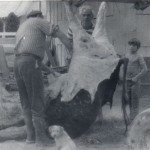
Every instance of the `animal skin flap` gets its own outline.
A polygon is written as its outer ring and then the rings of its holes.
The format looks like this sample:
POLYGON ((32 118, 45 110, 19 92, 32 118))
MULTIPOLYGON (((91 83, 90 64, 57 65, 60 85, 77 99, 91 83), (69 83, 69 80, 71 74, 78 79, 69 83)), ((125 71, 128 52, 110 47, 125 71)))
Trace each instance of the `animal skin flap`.
POLYGON ((68 101, 72 100, 77 93, 82 89, 83 89, 89 92, 91 96, 91 101, 93 102, 97 88, 99 83, 106 79, 109 79, 112 73, 116 67, 118 63, 119 59, 117 56, 113 46, 112 45, 109 41, 107 37, 105 26, 106 2, 101 3, 97 17, 96 25, 92 36, 88 34, 85 30, 81 28, 77 22, 77 20, 74 15, 70 15, 72 14, 72 9, 69 8, 72 7, 65 2, 65 5, 66 11, 70 25, 71 30, 72 28, 73 36, 73 54, 70 66, 68 73, 64 75, 57 80, 55 85, 50 86, 51 90, 55 89, 55 96, 59 93, 61 92, 61 101, 68 101), (56 92, 56 89, 57 89, 58 92, 56 92))

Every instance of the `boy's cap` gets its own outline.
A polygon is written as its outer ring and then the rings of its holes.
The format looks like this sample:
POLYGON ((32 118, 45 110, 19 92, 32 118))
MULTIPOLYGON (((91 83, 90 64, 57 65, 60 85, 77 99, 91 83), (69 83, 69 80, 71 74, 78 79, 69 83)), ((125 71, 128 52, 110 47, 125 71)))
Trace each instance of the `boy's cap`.
POLYGON ((133 38, 127 43, 130 45, 137 45, 138 49, 140 47, 141 43, 138 39, 134 38, 133 38))
POLYGON ((35 11, 31 11, 27 16, 27 18, 37 15, 42 15, 42 12, 38 10, 33 10, 35 11))

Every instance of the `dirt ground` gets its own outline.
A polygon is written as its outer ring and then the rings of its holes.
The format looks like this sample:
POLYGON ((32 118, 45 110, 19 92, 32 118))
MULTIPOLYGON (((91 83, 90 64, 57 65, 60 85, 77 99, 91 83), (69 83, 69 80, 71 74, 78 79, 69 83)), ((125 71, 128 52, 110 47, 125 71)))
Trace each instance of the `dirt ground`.
MULTIPOLYGON (((126 139, 126 135, 124 134, 125 128, 122 118, 121 111, 118 106, 114 106, 112 110, 109 109, 109 106, 105 106, 105 108, 103 108, 104 118, 103 123, 100 125, 98 122, 93 124, 91 127, 85 134, 78 138, 74 140, 77 145, 79 150, 126 150, 127 148, 126 143, 125 145, 126 139)), ((10 150, 11 147, 11 149, 20 150, 42 150, 34 145, 26 145, 24 141, 5 141, 7 142, 0 143, 0 150, 10 150)), ((53 140, 51 140, 51 146, 43 150, 53 150, 55 149, 55 145, 53 140)))
MULTIPOLYGON (((126 144, 126 140, 125 127, 122 115, 121 106, 121 101, 120 97, 118 93, 116 93, 114 97, 114 101, 112 109, 110 109, 109 105, 104 106, 103 109, 103 116, 104 118, 101 125, 99 122, 95 122, 91 127, 85 134, 78 138, 74 140, 77 145, 79 150, 127 150, 128 148, 126 144)), ((1 143, 0 144, 0 150, 11 150, 9 149, 18 150, 54 150, 55 148, 54 142, 52 139, 50 147, 43 149, 34 145, 26 145, 24 140, 22 141, 8 141, 1 143)), ((140 111, 144 110, 150 106, 149 98, 145 98, 140 100, 140 111)))
MULTIPOLYGON (((9 149, 16 150, 55 150, 55 148, 54 144, 53 144, 48 147, 43 149, 39 147, 37 147, 34 145, 27 145, 23 142, 20 142, 12 141, 10 142, 6 142, 2 144, 0 144, 0 149, 3 150, 11 150, 9 149)), ((78 145, 78 150, 124 150, 128 149, 123 145, 122 147, 122 145, 110 144, 105 145, 107 144, 103 145, 92 145, 94 146, 90 145, 92 146, 82 145, 78 145)))

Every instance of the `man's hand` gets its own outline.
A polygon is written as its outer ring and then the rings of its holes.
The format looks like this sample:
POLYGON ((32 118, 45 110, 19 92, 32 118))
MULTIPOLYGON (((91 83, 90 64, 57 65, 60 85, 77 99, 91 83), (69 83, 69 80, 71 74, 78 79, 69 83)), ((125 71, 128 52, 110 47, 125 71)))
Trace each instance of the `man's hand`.
POLYGON ((132 82, 137 82, 137 78, 135 76, 133 79, 132 77, 132 82))
POLYGON ((55 38, 56 36, 57 38, 57 33, 59 30, 59 26, 57 25, 52 25, 52 29, 51 36, 55 38))
POLYGON ((61 74, 57 72, 55 72, 52 74, 56 77, 62 76, 61 75, 61 74))

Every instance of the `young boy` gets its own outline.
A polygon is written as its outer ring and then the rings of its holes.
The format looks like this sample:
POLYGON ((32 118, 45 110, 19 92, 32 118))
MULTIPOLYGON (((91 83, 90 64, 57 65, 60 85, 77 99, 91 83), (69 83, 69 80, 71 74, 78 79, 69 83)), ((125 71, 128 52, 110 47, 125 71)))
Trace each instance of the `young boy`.
POLYGON ((134 38, 128 42, 129 46, 129 51, 126 55, 125 57, 129 59, 129 61, 127 71, 127 89, 129 101, 130 113, 130 120, 132 121, 138 113, 139 109, 139 95, 140 89, 139 79, 144 75, 147 70, 147 67, 143 57, 140 55, 139 55, 138 51, 141 45, 140 41, 138 39, 134 38))

